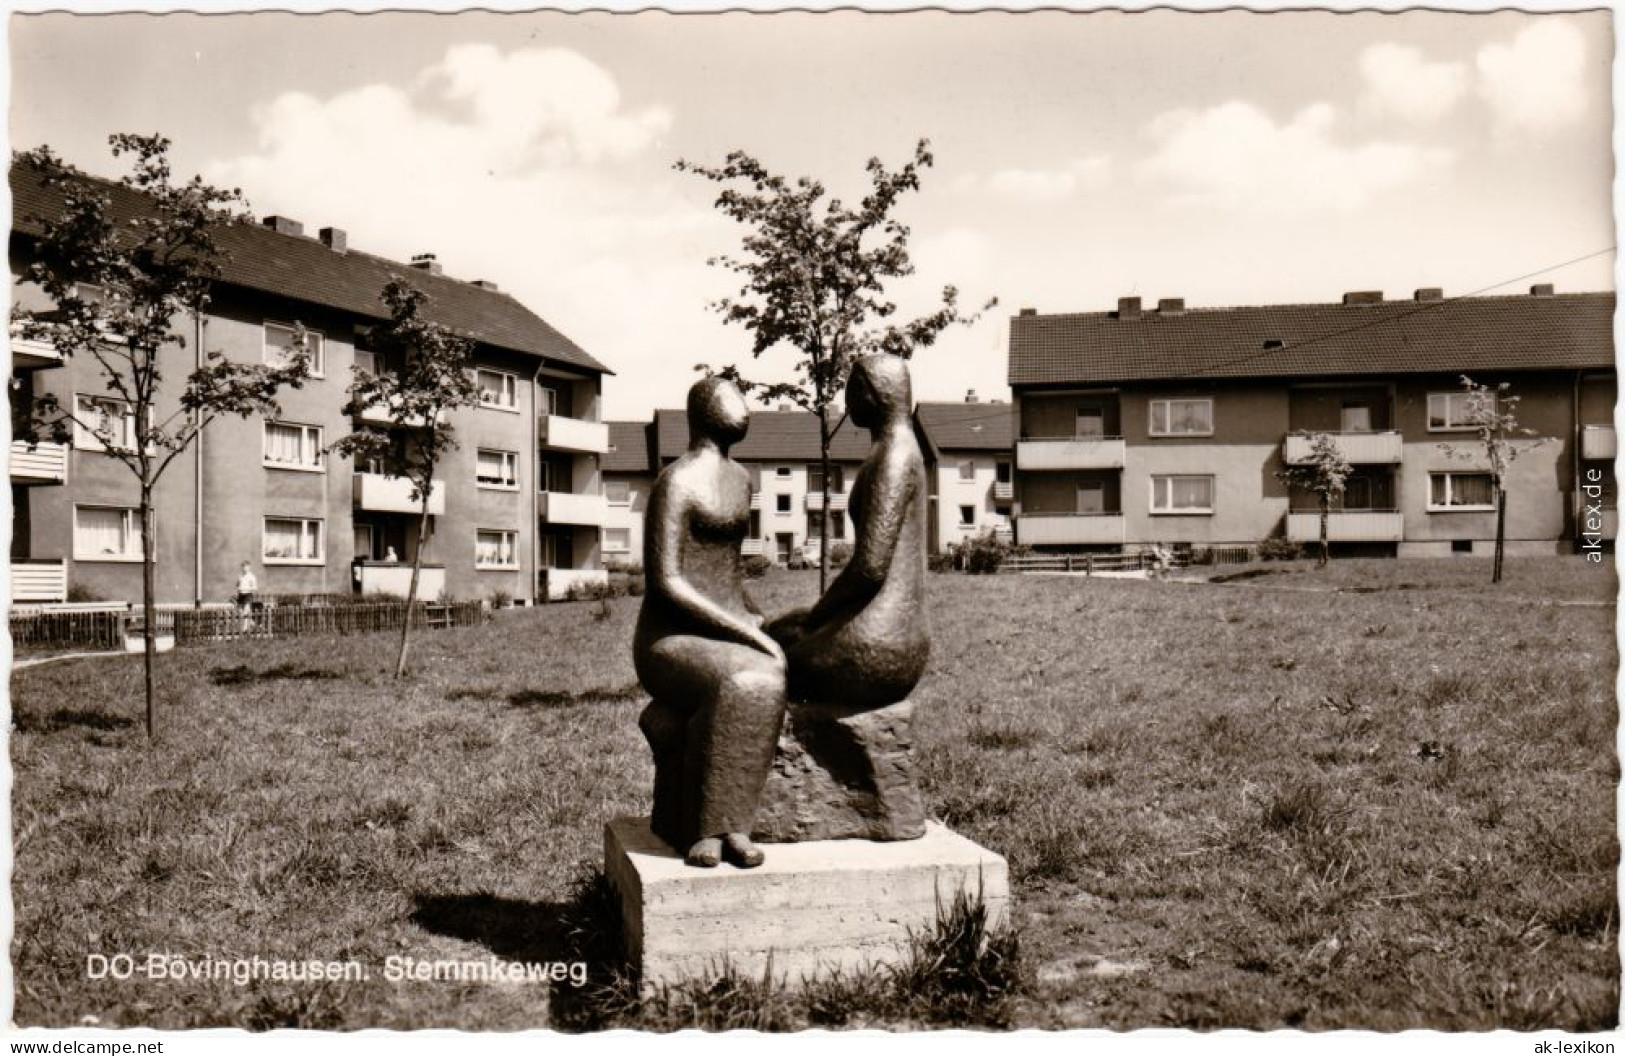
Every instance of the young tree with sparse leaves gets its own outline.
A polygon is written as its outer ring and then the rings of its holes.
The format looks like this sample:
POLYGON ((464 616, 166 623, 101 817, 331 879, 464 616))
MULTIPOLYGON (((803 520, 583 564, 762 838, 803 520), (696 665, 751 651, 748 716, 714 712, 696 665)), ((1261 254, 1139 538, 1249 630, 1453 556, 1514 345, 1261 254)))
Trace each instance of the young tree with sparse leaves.
MULTIPOLYGON (((1507 499, 1507 479, 1511 465, 1521 453, 1515 437, 1536 437, 1535 431, 1519 425, 1515 411, 1521 397, 1512 394, 1510 383, 1502 382, 1495 386, 1476 383, 1465 374, 1459 379, 1466 395, 1465 412, 1457 421, 1471 428, 1488 464, 1492 483, 1496 522, 1492 577, 1492 584, 1502 580, 1507 499)), ((1453 444, 1439 443, 1439 448, 1449 457, 1467 461, 1476 459, 1477 451, 1463 451, 1453 444)), ((1532 444, 1544 443, 1546 438, 1540 438, 1532 444)))
POLYGON ((373 373, 357 368, 343 412, 353 417, 370 408, 384 407, 402 436, 402 443, 387 432, 364 428, 337 440, 330 448, 360 462, 377 461, 386 475, 409 480, 412 500, 418 503, 419 522, 395 672, 396 679, 405 675, 412 607, 416 601, 425 542, 429 534, 431 497, 435 470, 444 455, 460 446, 448 412, 479 404, 479 391, 474 375, 473 343, 420 314, 428 296, 402 279, 394 278, 381 293, 391 318, 369 330, 368 347, 379 357, 380 369, 373 373))
POLYGON ((1275 475, 1286 484, 1313 492, 1317 497, 1319 516, 1319 552, 1317 567, 1325 568, 1329 561, 1329 516, 1333 500, 1343 494, 1352 467, 1338 447, 1335 438, 1325 433, 1309 434, 1309 453, 1305 462, 1289 466, 1275 475))
POLYGON ((309 360, 301 328, 288 359, 276 365, 230 362, 218 351, 208 351, 177 388, 165 384, 165 358, 188 346, 177 320, 196 320, 205 309, 225 255, 215 240, 222 227, 248 220, 241 192, 216 189, 196 177, 185 183, 173 183, 166 137, 120 134, 109 137, 113 157, 131 156, 133 170, 119 181, 146 199, 140 215, 116 220, 111 195, 45 146, 14 155, 13 161, 50 189, 62 204, 58 215, 34 218, 41 230, 19 283, 36 283, 55 306, 47 311, 14 310, 13 331, 23 338, 48 343, 67 360, 77 357, 93 359, 119 413, 62 405, 50 394, 38 397, 18 430, 34 445, 46 437, 63 443, 73 427, 95 437, 108 455, 131 471, 138 484, 141 531, 146 731, 151 740, 155 729, 156 591, 153 493, 164 473, 216 417, 278 414, 276 396, 284 386, 298 388, 309 375, 309 360))
POLYGON ((678 160, 675 168, 723 185, 715 207, 747 228, 740 256, 719 256, 708 261, 744 278, 738 294, 711 304, 725 321, 751 330, 755 359, 783 344, 798 351, 797 382, 764 383, 748 381, 731 365, 715 372, 767 402, 783 398, 817 416, 824 492, 820 518, 820 590, 824 588, 829 570, 830 441, 839 424, 830 409, 844 389, 854 358, 874 351, 910 358, 916 349, 929 346, 951 325, 973 323, 981 314, 962 315, 954 286, 944 287, 939 310, 902 324, 886 323, 897 308, 886 296, 886 283, 914 273, 908 249, 909 228, 891 216, 903 194, 920 189, 919 172, 934 163, 928 140, 918 142, 913 159, 897 171, 888 171, 877 157, 867 163, 871 189, 855 208, 833 198, 826 201, 823 183, 805 176, 793 180, 771 173, 754 157, 736 150, 717 168, 678 160))

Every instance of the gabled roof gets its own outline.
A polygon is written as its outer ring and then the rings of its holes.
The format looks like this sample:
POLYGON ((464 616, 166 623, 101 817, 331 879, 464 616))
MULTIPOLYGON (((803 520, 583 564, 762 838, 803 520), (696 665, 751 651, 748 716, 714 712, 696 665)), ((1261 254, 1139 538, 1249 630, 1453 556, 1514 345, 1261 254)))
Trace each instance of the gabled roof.
POLYGON ((1047 315, 1023 314, 1010 319, 1009 383, 1013 385, 1118 382, 1218 378, 1261 378, 1599 368, 1613 366, 1613 292, 1598 292, 1347 304, 1325 304, 1196 309, 1170 313, 1149 310, 1135 318, 1120 318, 1116 312, 1047 315))
MULTIPOLYGON (((818 461, 819 455, 819 430, 817 418, 809 412, 752 410, 746 438, 731 449, 730 456, 739 461, 772 462, 818 461)), ((678 457, 688 448, 689 436, 686 412, 682 410, 655 410, 656 452, 661 462, 678 457)), ((870 437, 846 419, 831 440, 830 458, 835 461, 858 462, 867 457, 871 446, 870 437)))
POLYGON ((1013 445, 1013 407, 1007 403, 953 402, 920 402, 915 409, 916 420, 929 445, 936 451, 1009 451, 1013 445))
POLYGON ((652 422, 610 421, 608 425, 610 450, 600 458, 601 469, 605 472, 634 473, 653 473, 653 461, 651 457, 652 422))
MULTIPOLYGON (((508 294, 354 250, 338 253, 316 238, 280 233, 266 226, 244 223, 221 227, 216 242, 229 258, 223 262, 220 282, 379 320, 388 318, 380 293, 393 277, 404 277, 428 295, 428 313, 437 321, 461 335, 495 347, 541 356, 561 364, 609 374, 609 369, 508 294)), ((14 235, 35 236, 42 231, 37 218, 55 216, 60 210, 60 198, 40 182, 26 165, 12 164, 10 174, 14 235)), ((115 182, 84 176, 110 197, 112 217, 125 220, 147 211, 148 198, 115 182)))

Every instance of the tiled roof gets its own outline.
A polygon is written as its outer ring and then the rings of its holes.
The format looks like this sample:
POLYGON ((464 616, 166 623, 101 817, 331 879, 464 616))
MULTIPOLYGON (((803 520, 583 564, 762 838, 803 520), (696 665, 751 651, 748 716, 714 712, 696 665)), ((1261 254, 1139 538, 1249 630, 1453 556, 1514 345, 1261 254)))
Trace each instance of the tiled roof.
MULTIPOLYGON (((336 252, 316 238, 280 233, 262 225, 236 224, 219 230, 216 242, 229 257, 222 265, 221 282, 376 319, 388 318, 380 295, 385 285, 396 275, 408 279, 429 297, 428 310, 432 318, 460 334, 491 346, 542 356, 562 364, 608 373, 608 368, 509 295, 358 251, 336 252)), ((13 164, 9 175, 13 202, 13 231, 27 236, 40 233, 36 217, 57 215, 60 201, 23 165, 13 164)), ((144 212, 146 197, 115 183, 87 176, 110 196, 114 218, 125 219, 144 212)))
POLYGON ((1451 300, 1196 309, 1167 315, 1150 309, 1137 318, 1119 318, 1116 312, 1017 316, 1010 321, 1009 383, 1015 385, 1197 379, 1599 368, 1614 365, 1612 330, 1615 294, 1602 292, 1537 296, 1477 297, 1451 300))
MULTIPOLYGON (((729 454, 738 461, 772 462, 817 461, 819 454, 819 435, 817 418, 809 412, 765 411, 753 410, 746 438, 733 447, 729 454)), ((681 410, 656 410, 655 417, 658 457, 662 461, 678 457, 687 449, 689 438, 686 412, 681 410)), ((871 445, 868 435, 848 420, 843 422, 831 442, 830 456, 833 460, 847 462, 861 461, 868 455, 871 445)))
POLYGON ((985 451, 1008 451, 1013 445, 1012 406, 1006 403, 922 402, 916 406, 916 419, 929 444, 936 450, 985 451))
POLYGON ((601 469, 605 472, 636 473, 652 473, 651 446, 651 422, 612 421, 608 423, 610 450, 600 458, 601 469))

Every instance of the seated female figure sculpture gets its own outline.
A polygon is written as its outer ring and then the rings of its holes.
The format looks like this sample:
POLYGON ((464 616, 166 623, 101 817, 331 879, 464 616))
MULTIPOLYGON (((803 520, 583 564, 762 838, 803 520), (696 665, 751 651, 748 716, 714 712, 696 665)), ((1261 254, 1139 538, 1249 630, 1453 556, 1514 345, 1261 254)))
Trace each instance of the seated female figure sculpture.
POLYGON ((848 509, 856 533, 851 558, 814 607, 779 617, 767 629, 784 647, 788 660, 790 697, 799 702, 815 701, 855 708, 880 706, 904 701, 924 673, 930 644, 923 605, 927 490, 923 459, 911 422, 911 384, 905 361, 893 355, 875 354, 860 358, 853 366, 846 390, 847 412, 853 423, 870 431, 874 446, 855 478, 848 509))
POLYGON ((710 868, 725 858, 742 868, 759 865, 764 858, 749 838, 759 798, 773 760, 786 703, 785 659, 781 648, 760 629, 761 615, 745 592, 740 545, 748 531, 750 487, 747 471, 728 457, 728 449, 745 436, 750 414, 738 389, 723 379, 707 378, 694 385, 688 396, 690 448, 655 480, 645 520, 645 593, 634 638, 634 659, 638 678, 654 699, 639 720, 655 756, 656 774, 651 826, 655 834, 685 853, 688 864, 710 868))

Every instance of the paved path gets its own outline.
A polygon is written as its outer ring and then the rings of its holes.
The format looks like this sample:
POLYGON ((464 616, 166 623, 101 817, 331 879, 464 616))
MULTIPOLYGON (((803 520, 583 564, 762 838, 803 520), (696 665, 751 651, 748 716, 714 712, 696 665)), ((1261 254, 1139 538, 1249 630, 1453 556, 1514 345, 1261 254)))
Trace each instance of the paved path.
POLYGON ((22 659, 14 659, 12 665, 13 671, 49 663, 82 658, 124 656, 141 655, 137 653, 131 653, 122 650, 112 651, 83 652, 22 659))

